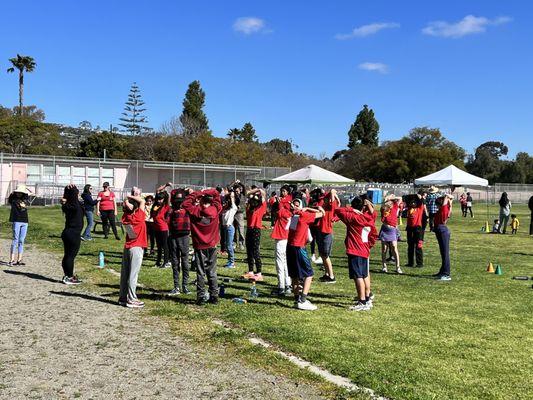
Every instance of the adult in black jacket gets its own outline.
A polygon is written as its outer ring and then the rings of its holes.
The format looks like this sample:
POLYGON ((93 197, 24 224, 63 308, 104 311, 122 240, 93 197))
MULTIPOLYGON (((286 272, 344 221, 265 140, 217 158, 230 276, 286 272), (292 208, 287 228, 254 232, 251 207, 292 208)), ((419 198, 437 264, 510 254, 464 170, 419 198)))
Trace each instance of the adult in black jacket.
POLYGON ((74 273, 74 262, 79 250, 81 242, 81 232, 83 228, 83 222, 84 210, 79 198, 79 191, 76 186, 71 184, 65 187, 63 197, 61 201, 62 205, 62 210, 65 216, 65 226, 61 236, 64 246, 64 256, 62 260, 62 267, 64 272, 63 283, 70 285, 80 284, 81 282, 74 273))
POLYGON ((91 230, 93 226, 94 216, 93 218, 94 212, 94 207, 99 201, 93 198, 91 192, 92 188, 90 184, 85 184, 83 192, 81 196, 83 201, 84 212, 87 222, 86 227, 81 238, 83 240, 88 240, 88 241, 92 240, 91 234, 91 230))

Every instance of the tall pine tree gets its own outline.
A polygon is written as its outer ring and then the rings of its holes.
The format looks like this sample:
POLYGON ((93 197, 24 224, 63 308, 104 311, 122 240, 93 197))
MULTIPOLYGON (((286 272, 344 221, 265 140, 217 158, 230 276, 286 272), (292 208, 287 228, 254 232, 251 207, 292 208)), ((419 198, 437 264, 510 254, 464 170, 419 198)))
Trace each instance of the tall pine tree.
POLYGON ((203 110, 205 102, 205 93, 202 89, 199 81, 196 80, 190 83, 183 102, 183 111, 180 117, 180 120, 184 135, 194 135, 205 132, 209 132, 208 120, 203 110))
POLYGON ((137 135, 148 132, 151 130, 147 127, 148 119, 143 113, 147 110, 144 107, 144 102, 141 95, 140 90, 135 81, 131 87, 122 115, 122 117, 118 119, 123 122, 119 123, 126 131, 132 135, 137 135))
POLYGON ((374 147, 378 145, 379 124, 375 118, 373 110, 368 108, 368 105, 365 104, 357 116, 355 122, 352 124, 348 133, 349 139, 348 146, 350 149, 360 144, 374 147))

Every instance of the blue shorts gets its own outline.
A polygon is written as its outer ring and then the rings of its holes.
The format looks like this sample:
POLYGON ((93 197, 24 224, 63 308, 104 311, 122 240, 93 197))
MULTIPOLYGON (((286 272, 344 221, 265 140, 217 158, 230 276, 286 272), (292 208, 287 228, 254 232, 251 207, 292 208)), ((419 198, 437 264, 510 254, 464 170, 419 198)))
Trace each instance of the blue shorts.
POLYGON ((332 248, 333 240, 333 234, 331 233, 325 233, 318 231, 317 234, 316 238, 318 247, 318 251, 320 256, 326 258, 330 256, 332 248))
POLYGON ((286 255, 287 261, 288 272, 289 276, 293 279, 303 279, 314 276, 314 272, 305 247, 303 248, 287 245, 286 255))
POLYGON ((369 259, 360 256, 348 255, 348 259, 349 277, 350 279, 361 278, 365 278, 369 276, 369 259))

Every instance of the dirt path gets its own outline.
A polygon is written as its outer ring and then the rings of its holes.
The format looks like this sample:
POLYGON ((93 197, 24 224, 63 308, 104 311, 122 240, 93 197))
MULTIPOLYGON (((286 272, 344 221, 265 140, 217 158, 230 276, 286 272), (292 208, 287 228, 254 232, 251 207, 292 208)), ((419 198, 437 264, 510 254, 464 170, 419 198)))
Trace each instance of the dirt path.
MULTIPOLYGON (((104 298, 80 294, 78 290, 56 282, 60 274, 60 261, 56 256, 39 252, 29 245, 25 256, 26 266, 9 267, 3 264, 0 279, 0 399, 42 398, 125 399, 159 398, 204 399, 284 399, 297 398, 316 399, 321 397, 312 387, 297 385, 285 378, 254 370, 233 360, 223 361, 197 346, 191 347, 190 343, 171 334, 167 326, 154 319, 142 318, 138 311, 119 307, 104 298)), ((7 249, 7 241, 0 239, 0 246, 7 249)))

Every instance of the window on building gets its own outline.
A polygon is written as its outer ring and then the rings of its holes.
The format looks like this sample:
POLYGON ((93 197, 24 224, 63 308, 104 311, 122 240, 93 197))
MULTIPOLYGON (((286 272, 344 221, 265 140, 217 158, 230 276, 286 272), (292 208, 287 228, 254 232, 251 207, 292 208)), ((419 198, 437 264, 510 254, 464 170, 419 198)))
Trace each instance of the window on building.
POLYGON ((55 180, 56 171, 54 166, 43 166, 43 169, 42 182, 52 183, 56 181, 55 180))
POLYGON ((110 186, 113 187, 114 185, 114 169, 112 168, 102 168, 102 183, 105 182, 109 182, 110 186))
POLYGON ((33 165, 29 164, 27 167, 27 183, 32 184, 37 183, 41 181, 41 165, 33 165))

